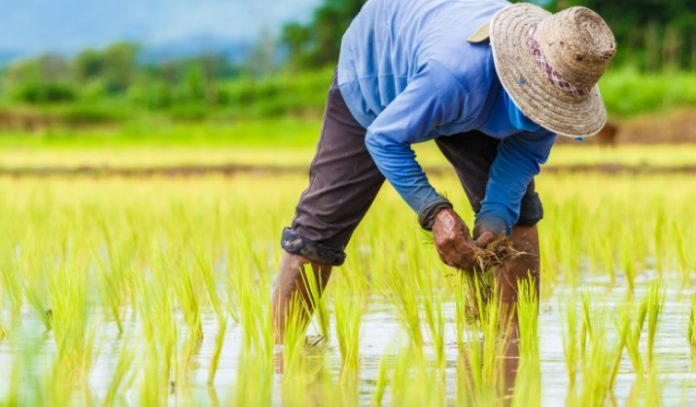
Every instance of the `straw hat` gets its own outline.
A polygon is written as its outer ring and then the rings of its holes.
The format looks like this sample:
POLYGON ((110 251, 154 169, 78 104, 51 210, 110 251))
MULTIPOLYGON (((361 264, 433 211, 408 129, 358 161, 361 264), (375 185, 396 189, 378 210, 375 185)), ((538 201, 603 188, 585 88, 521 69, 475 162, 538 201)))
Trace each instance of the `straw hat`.
POLYGON ((536 5, 520 3, 506 8, 496 14, 490 24, 489 33, 496 71, 504 88, 525 115, 541 126, 560 135, 575 137, 590 136, 601 130, 606 123, 607 115, 597 84, 616 52, 616 43, 613 33, 604 20, 596 13, 586 7, 572 7, 553 15, 536 5))

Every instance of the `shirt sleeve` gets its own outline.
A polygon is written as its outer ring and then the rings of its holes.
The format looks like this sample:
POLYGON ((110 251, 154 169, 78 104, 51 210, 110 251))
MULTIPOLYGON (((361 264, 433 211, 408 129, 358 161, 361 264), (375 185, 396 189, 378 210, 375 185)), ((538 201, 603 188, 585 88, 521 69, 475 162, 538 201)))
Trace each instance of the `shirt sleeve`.
POLYGON ((490 168, 486 194, 482 204, 482 208, 476 218, 477 230, 489 230, 499 234, 510 234, 513 225, 519 220, 521 201, 529 184, 535 175, 539 173, 541 164, 545 163, 555 140, 556 135, 545 130, 540 132, 530 133, 521 133, 503 139, 499 145, 497 155, 490 168))
POLYGON ((429 227, 422 221, 430 216, 424 214, 440 203, 449 203, 446 199, 439 195, 430 184, 411 147, 412 143, 430 139, 432 131, 440 124, 452 121, 461 113, 465 103, 465 98, 458 94, 460 87, 452 75, 442 67, 434 63, 423 68, 408 85, 383 111, 367 129, 365 144, 378 168, 406 202, 418 215, 422 226, 429 227))

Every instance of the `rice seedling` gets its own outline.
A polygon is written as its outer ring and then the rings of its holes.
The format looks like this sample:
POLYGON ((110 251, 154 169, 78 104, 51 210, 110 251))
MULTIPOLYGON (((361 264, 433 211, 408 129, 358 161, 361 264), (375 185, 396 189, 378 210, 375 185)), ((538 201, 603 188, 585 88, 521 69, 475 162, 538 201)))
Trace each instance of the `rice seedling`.
POLYGON ((512 406, 528 406, 541 405, 541 373, 538 331, 538 319, 539 305, 535 287, 531 280, 526 279, 518 282, 518 293, 517 313, 519 328, 518 341, 510 341, 509 346, 518 346, 519 356, 519 365, 515 374, 515 380, 512 399, 512 406))
POLYGON ((581 304, 583 316, 579 351, 581 359, 580 370, 581 380, 579 386, 575 385, 568 392, 567 404, 580 406, 591 405, 603 405, 613 400, 614 401, 613 388, 622 354, 624 342, 620 334, 618 339, 612 339, 608 331, 609 320, 607 310, 593 306, 591 295, 584 295, 581 304))
POLYGON ((661 280, 656 280, 648 286, 647 300, 647 358, 648 368, 651 368, 654 362, 654 347, 660 315, 664 306, 664 295, 661 280))
POLYGON ((579 343, 578 320, 575 296, 570 296, 565 306, 562 319, 564 322, 562 331, 563 349, 564 358, 566 366, 568 383, 568 392, 573 394, 579 369, 578 367, 581 355, 579 353, 580 346, 579 343))
MULTIPOLYGON (((541 225, 542 290, 537 299, 528 284, 521 284, 518 308, 519 338, 510 337, 508 313, 495 298, 490 273, 469 276, 454 273, 441 264, 431 245, 426 245, 410 217, 395 194, 386 188, 347 248, 348 261, 335 271, 327 291, 321 294, 314 272, 306 274, 316 312, 310 330, 324 336, 323 346, 307 347, 306 313, 298 303, 283 347, 273 348, 270 291, 278 259, 277 234, 287 220, 304 179, 290 174, 280 183, 276 177, 242 175, 228 178, 122 180, 0 179, 0 187, 12 192, 13 199, 0 198, 0 227, 8 232, 0 245, 0 366, 12 355, 5 380, 0 383, 0 402, 15 405, 214 403, 240 405, 307 404, 442 405, 448 404, 537 405, 548 395, 568 393, 568 404, 648 404, 674 391, 665 369, 691 369, 675 363, 659 363, 658 346, 678 333, 674 352, 686 356, 694 345, 694 310, 689 318, 673 305, 686 298, 676 282, 686 282, 695 266, 688 248, 696 246, 696 210, 691 202, 696 190, 687 176, 641 176, 634 178, 558 174, 539 179, 538 187, 545 204, 545 220, 541 225), (565 359, 564 389, 540 387, 542 365, 561 369, 565 359), (540 347, 548 332, 557 332, 562 323, 562 347, 540 347), (628 400, 619 399, 628 374, 636 384, 628 400), (666 304, 665 287, 680 293, 666 304), (549 304, 560 303, 561 318, 549 304), (281 354, 280 363, 274 364, 274 353, 281 354), (272 200, 261 191, 275 191, 272 200), (669 194, 670 202, 654 197, 669 194), (513 383, 509 372, 519 371, 513 383)), ((464 195, 455 178, 434 176, 458 207, 464 207, 464 195)), ((464 214, 470 224, 474 215, 464 214)))
POLYGON ((688 326, 687 337, 688 341, 694 355, 696 355, 696 294, 692 294, 691 298, 689 320, 688 326))
POLYGON ((357 376, 359 367, 359 359, 360 331, 362 318, 366 310, 367 304, 366 288, 362 286, 361 281, 350 276, 340 275, 334 276, 333 297, 333 310, 335 318, 335 330, 341 356, 341 371, 340 376, 341 382, 348 381, 357 376))
POLYGON ((133 348, 131 340, 122 344, 118 359, 110 381, 106 391, 106 394, 100 404, 103 407, 111 406, 115 404, 118 397, 119 391, 121 391, 128 380, 128 375, 131 374, 131 368, 136 356, 135 349, 133 348))
POLYGON ((392 392, 391 397, 390 404, 408 406, 436 406, 446 404, 444 384, 440 379, 439 370, 437 366, 429 366, 421 351, 409 345, 398 355, 395 361, 391 381, 391 388, 392 392))
POLYGON ((464 351, 460 353, 460 360, 459 385, 466 389, 463 393, 463 399, 459 402, 464 404, 489 405, 499 403, 504 392, 505 386, 503 363, 506 346, 510 339, 510 313, 505 310, 503 304, 494 296, 484 301, 478 277, 473 279, 473 288, 476 298, 478 317, 467 331, 469 335, 464 351))
POLYGON ((635 372, 639 375, 643 375, 643 358, 640 350, 639 345, 646 319, 648 307, 648 296, 644 296, 643 299, 635 312, 635 316, 630 315, 634 303, 628 303, 622 313, 621 320, 624 324, 628 324, 627 328, 628 332, 625 336, 625 347, 633 366, 635 372))
POLYGON ((379 363, 379 367, 376 378, 375 389, 372 402, 374 406, 382 406, 386 389, 389 381, 388 376, 388 366, 389 360, 383 356, 379 363))
POLYGON ((419 305, 420 292, 418 286, 417 276, 418 270, 411 269, 414 263, 409 263, 405 271, 403 266, 397 265, 390 270, 384 278, 384 282, 385 286, 381 287, 381 291, 386 298, 393 303, 397 311, 401 323, 415 349, 423 349, 424 341, 421 329, 420 304, 419 305))

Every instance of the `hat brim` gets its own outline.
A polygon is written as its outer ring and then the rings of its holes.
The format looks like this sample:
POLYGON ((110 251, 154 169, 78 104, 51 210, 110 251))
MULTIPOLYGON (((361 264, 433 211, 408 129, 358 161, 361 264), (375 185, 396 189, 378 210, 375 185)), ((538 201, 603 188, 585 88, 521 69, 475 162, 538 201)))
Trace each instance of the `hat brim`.
POLYGON ((571 137, 582 137, 594 135, 603 128, 607 120, 607 113, 597 85, 586 95, 582 97, 571 96, 554 85, 541 70, 527 46, 527 37, 531 26, 537 24, 552 14, 542 8, 528 3, 519 3, 508 7, 498 12, 493 18, 490 25, 490 41, 493 52, 495 69, 502 85, 509 95, 524 114, 539 125, 559 135, 571 137))

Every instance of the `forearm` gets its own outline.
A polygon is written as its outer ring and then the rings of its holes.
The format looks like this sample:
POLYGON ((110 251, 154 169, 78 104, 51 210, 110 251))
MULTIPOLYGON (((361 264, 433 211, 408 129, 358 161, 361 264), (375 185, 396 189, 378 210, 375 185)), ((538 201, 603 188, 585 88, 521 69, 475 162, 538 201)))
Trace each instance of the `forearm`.
POLYGON ((447 199, 438 194, 429 182, 422 168, 415 159, 415 154, 409 145, 398 143, 374 133, 368 133, 366 140, 366 146, 377 166, 382 173, 404 200, 418 215, 419 222, 423 228, 430 230, 433 220, 436 211, 444 207, 452 207, 447 199))
POLYGON ((541 134, 525 134, 511 137, 502 141, 498 153, 489 171, 489 179, 484 200, 476 219, 475 235, 487 230, 499 235, 503 234, 507 235, 519 219, 521 202, 529 184, 540 171, 540 164, 546 161, 555 138, 554 134, 545 133, 541 134))

